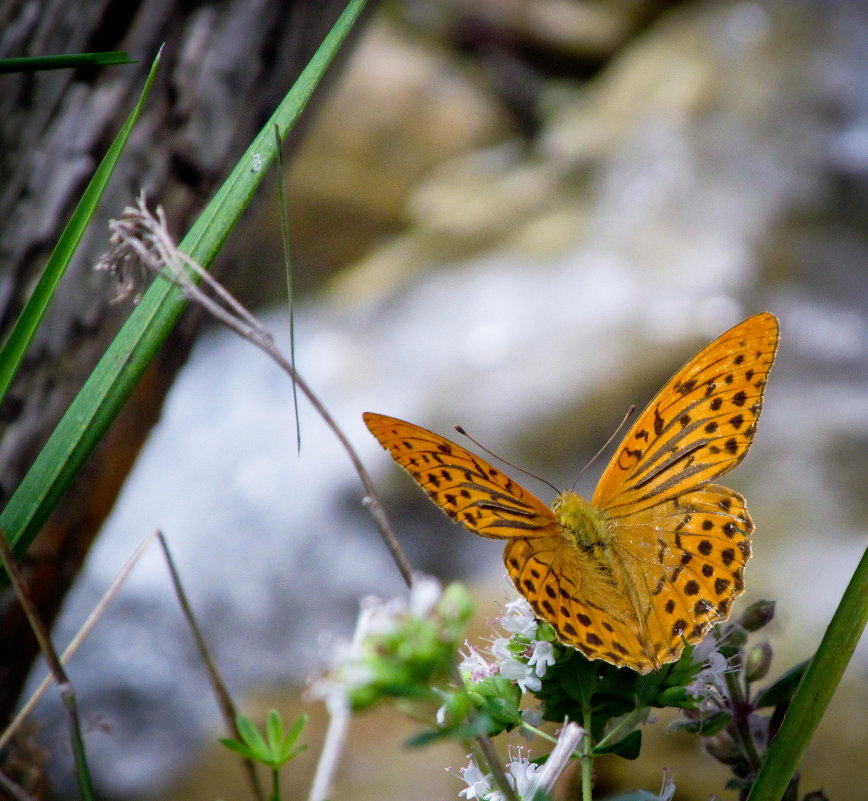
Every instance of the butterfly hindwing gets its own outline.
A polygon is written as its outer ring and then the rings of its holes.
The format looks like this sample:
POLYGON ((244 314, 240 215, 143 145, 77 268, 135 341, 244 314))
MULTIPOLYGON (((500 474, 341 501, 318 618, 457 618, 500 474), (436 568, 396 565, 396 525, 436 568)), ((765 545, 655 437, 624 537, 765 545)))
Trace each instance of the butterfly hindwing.
POLYGON ((562 641, 581 651, 590 659, 602 659, 618 666, 626 666, 645 673, 651 664, 651 655, 647 653, 632 607, 620 588, 616 577, 602 569, 600 563, 589 554, 571 544, 564 536, 531 539, 518 538, 508 542, 504 555, 506 567, 516 587, 527 599, 539 617, 551 623, 562 641))
POLYGON ((751 554, 750 537, 754 528, 743 497, 733 490, 714 484, 707 485, 618 520, 618 537, 612 543, 613 554, 625 571, 627 585, 631 587, 638 618, 642 622, 643 635, 656 662, 660 664, 677 658, 685 643, 694 643, 703 639, 711 625, 728 617, 733 600, 744 589, 744 567, 751 554))

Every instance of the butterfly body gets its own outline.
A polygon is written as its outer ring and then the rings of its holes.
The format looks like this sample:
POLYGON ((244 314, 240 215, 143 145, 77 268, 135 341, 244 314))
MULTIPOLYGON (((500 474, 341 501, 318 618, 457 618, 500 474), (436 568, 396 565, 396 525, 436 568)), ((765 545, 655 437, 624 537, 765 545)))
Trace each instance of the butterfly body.
POLYGON ((718 337, 678 371, 637 418, 602 475, 590 502, 571 491, 561 492, 550 507, 480 457, 441 436, 408 422, 370 412, 362 415, 369 430, 444 512, 479 535, 507 540, 503 559, 512 581, 540 617, 552 624, 561 640, 590 657, 646 673, 678 658, 685 644, 701 641, 712 624, 728 617, 733 599, 744 590, 743 571, 750 554, 750 537, 755 527, 740 493, 710 482, 739 463, 751 445, 762 404, 762 396, 777 347, 778 325, 773 315, 765 313, 753 316, 718 337))
POLYGON ((551 506, 551 510, 563 530, 564 536, 573 541, 578 548, 589 552, 604 553, 612 536, 606 526, 605 518, 599 509, 574 492, 567 489, 557 496, 551 506))

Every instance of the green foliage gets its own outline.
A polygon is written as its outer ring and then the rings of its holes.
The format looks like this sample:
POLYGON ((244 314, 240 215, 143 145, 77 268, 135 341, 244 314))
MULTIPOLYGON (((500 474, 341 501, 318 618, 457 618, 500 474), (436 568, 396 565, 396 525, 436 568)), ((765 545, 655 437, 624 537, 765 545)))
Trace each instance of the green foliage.
POLYGON ((764 708, 784 706, 788 705, 808 666, 810 660, 805 660, 786 671, 770 685, 759 692, 754 701, 754 705, 758 708, 764 708))
POLYGON ((267 718, 264 737, 249 718, 240 715, 236 717, 236 726, 240 739, 222 738, 218 741, 227 748, 245 759, 264 765, 271 771, 272 785, 269 801, 280 801, 279 770, 284 764, 306 749, 307 745, 296 745, 297 740, 307 722, 307 715, 301 715, 287 732, 278 711, 271 709, 267 718))
MULTIPOLYGON (((751 643, 749 639, 774 617, 774 604, 762 600, 751 606, 738 621, 717 627, 700 649, 686 646, 679 660, 644 675, 600 661, 592 661, 553 638, 548 624, 527 623, 527 613, 514 610, 500 623, 514 632, 510 638, 495 637, 490 648, 493 664, 472 648, 464 663, 464 687, 455 687, 448 672, 446 654, 438 646, 459 643, 470 601, 453 604, 463 612, 447 620, 409 620, 366 642, 364 661, 366 680, 349 694, 355 708, 389 697, 438 703, 438 715, 425 718, 429 728, 410 742, 418 746, 448 737, 465 741, 482 733, 493 735, 522 726, 532 729, 523 718, 527 695, 539 703, 540 718, 561 724, 567 719, 581 723, 587 736, 581 751, 583 798, 590 801, 592 792, 592 760, 605 756, 635 759, 640 755, 643 725, 653 707, 680 709, 684 719, 671 726, 701 737, 707 753, 731 769, 732 776, 727 786, 747 794, 755 784, 768 748, 805 672, 805 665, 796 666, 754 694, 753 684, 763 680, 771 671, 773 652, 768 642, 751 643)), ((461 773, 469 787, 475 782, 492 794, 491 775, 472 765, 461 773)), ((667 779, 659 796, 632 793, 623 798, 671 798, 675 786, 667 779)), ((452 598, 464 597, 454 585, 447 591, 452 598)), ((513 760, 509 770, 522 773, 513 760)), ((794 782, 789 797, 797 798, 794 782)))
MULTIPOLYGON (((369 630, 351 656, 330 678, 338 692, 345 692, 350 708, 356 712, 370 708, 386 699, 441 705, 448 694, 443 688, 451 680, 454 655, 463 639, 465 628, 473 609, 472 600, 461 585, 452 584, 440 593, 438 583, 423 579, 414 586, 409 605, 399 604, 385 605, 368 611, 369 630)), ((453 705, 460 703, 450 699, 453 705)))
POLYGON ((598 746, 593 749, 592 753, 597 756, 602 755, 616 755, 629 760, 634 760, 638 758, 641 748, 641 731, 635 730, 613 743, 598 746))
MULTIPOLYGON (((188 303, 181 291, 163 280, 152 284, 86 382, 0 515, 0 525, 18 558, 23 554, 117 414, 188 303)), ((202 266, 210 265, 258 187, 275 156, 274 129, 276 124, 284 138, 293 127, 322 76, 343 43, 364 5, 364 0, 350 0, 347 7, 294 85, 236 165, 232 172, 182 241, 179 248, 202 266)))
POLYGON ((775 724, 774 738, 762 763, 748 797, 750 801, 763 801, 781 798, 791 786, 802 756, 849 662, 868 621, 868 549, 866 549, 824 635, 817 651, 805 669, 801 679, 790 697, 789 688, 793 676, 787 676, 787 684, 779 680, 761 696, 764 704, 772 699, 781 701, 771 718, 775 724))
POLYGON ((582 722, 590 717, 592 721, 591 735, 596 740, 602 739, 608 721, 649 707, 664 707, 693 708, 697 703, 685 688, 695 677, 701 666, 692 660, 693 648, 685 648, 681 658, 676 662, 643 676, 628 668, 618 668, 602 661, 589 661, 584 655, 572 648, 558 644, 554 648, 557 655, 556 664, 549 668, 542 680, 542 687, 536 696, 544 705, 544 719, 561 723, 565 718, 582 722))
POLYGON ((126 52, 118 51, 83 53, 0 59, 0 74, 41 71, 48 70, 136 63, 126 52))
POLYGON ((234 753, 275 770, 306 749, 307 745, 294 745, 307 722, 307 716, 303 715, 296 720, 289 731, 285 731, 282 719, 277 711, 273 709, 268 713, 264 738, 249 718, 239 715, 235 720, 240 739, 222 738, 218 741, 234 753))
POLYGON ((158 70, 160 59, 159 54, 153 63, 137 104, 129 116, 95 172, 53 250, 46 266, 18 319, 0 349, 0 401, 4 397, 42 320, 56 289, 68 266, 95 212, 103 193, 150 92, 158 70))

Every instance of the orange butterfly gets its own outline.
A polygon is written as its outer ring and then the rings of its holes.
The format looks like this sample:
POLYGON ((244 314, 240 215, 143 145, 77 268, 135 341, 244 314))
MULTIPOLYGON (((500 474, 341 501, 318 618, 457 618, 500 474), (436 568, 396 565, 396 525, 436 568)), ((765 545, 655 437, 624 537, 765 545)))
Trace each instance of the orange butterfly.
POLYGON ((733 599, 743 591, 743 569, 751 554, 750 539, 754 527, 741 494, 710 482, 740 463, 753 441, 766 383, 778 344, 778 322, 773 315, 763 312, 745 320, 714 340, 677 372, 639 416, 604 471, 590 503, 568 489, 557 496, 550 508, 482 458, 441 436, 401 420, 369 412, 362 416, 370 431, 445 513, 481 536, 508 539, 504 554, 505 565, 518 591, 527 598, 538 616, 552 624, 561 640, 588 656, 646 673, 678 658, 685 644, 700 642, 712 624, 728 617, 733 599))

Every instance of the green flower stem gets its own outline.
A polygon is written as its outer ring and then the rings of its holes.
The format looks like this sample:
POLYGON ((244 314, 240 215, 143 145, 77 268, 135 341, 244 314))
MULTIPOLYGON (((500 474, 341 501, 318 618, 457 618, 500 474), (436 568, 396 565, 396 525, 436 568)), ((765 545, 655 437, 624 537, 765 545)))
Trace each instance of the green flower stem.
POLYGON ((83 801, 92 801, 95 797, 92 778, 89 769, 84 742, 81 729, 76 697, 71 685, 67 684, 61 688, 62 701, 70 716, 70 742, 76 768, 76 776, 83 801))
POLYGON ((276 767, 272 769, 272 793, 270 797, 269 801, 280 801, 279 782, 279 771, 276 767))
MULTIPOLYGON (((519 801, 507 779, 490 738, 484 732, 469 742, 469 749, 477 765, 484 772, 483 766, 487 766, 497 786, 507 801, 519 801)), ((467 688, 457 663, 453 660, 450 666, 451 677, 453 684, 467 696, 467 688)), ((468 703, 468 718, 471 723, 475 722, 477 716, 472 703, 468 703)))
POLYGON ((507 778, 502 765, 495 751, 491 739, 485 734, 481 734, 471 742, 471 752, 479 765, 486 765, 500 791, 507 801, 519 801, 507 778))
POLYGON ((737 676, 732 672, 726 672, 725 678, 730 694, 733 713, 733 717, 745 755, 754 771, 759 771, 762 761, 758 752, 748 724, 749 707, 738 683, 737 676))
POLYGON ((584 735, 582 739, 582 797, 583 801, 592 801, 592 765, 593 761, 592 748, 593 747, 591 734, 592 728, 592 711, 589 704, 583 705, 583 721, 584 735))
POLYGON ((522 721, 522 728, 547 741, 553 744, 557 744, 558 740, 557 738, 532 725, 522 721))

